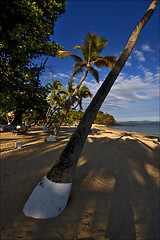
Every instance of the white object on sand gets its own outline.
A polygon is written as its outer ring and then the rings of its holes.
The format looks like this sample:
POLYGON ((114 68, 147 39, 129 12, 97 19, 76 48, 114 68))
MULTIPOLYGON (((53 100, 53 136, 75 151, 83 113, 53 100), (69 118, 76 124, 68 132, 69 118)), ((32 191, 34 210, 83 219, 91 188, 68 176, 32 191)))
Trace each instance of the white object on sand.
POLYGON ((46 141, 48 141, 55 142, 56 140, 56 136, 51 134, 47 139, 46 137, 46 141))
POLYGON ((44 125, 42 125, 42 130, 48 130, 48 128, 44 125))
POLYGON ((55 217, 61 213, 63 211, 67 204, 72 184, 73 183, 56 183, 49 180, 45 175, 43 179, 36 187, 30 196, 23 209, 23 211, 26 216, 41 219, 46 219, 55 217))
POLYGON ((22 142, 16 142, 15 145, 16 150, 17 149, 22 148, 22 142))

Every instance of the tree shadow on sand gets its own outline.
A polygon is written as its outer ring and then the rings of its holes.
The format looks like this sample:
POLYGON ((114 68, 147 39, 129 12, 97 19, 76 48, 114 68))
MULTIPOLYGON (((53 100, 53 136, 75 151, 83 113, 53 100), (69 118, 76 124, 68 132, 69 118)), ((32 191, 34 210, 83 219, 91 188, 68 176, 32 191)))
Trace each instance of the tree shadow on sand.
MULTIPOLYGON (((75 178, 73 184, 69 201, 64 211, 56 218, 44 220, 28 218, 22 212, 23 207, 32 190, 52 165, 54 160, 58 157, 63 146, 62 142, 57 143, 57 148, 54 148, 54 144, 40 144, 41 150, 37 149, 35 144, 33 151, 22 159, 13 162, 12 157, 9 162, 14 168, 13 173, 5 169, 7 175, 4 182, 2 197, 4 209, 3 210, 3 217, 6 218, 3 227, 3 235, 6 240, 21 237, 28 240, 33 239, 45 240, 46 239, 68 240, 72 239, 76 240, 85 239, 99 240, 103 239, 118 240, 130 240, 139 239, 143 240, 150 239, 159 240, 159 225, 158 221, 159 213, 159 196, 157 180, 158 176, 158 146, 152 149, 147 147, 147 143, 143 144, 141 140, 127 136, 115 139, 107 138, 107 133, 105 137, 90 136, 86 142, 78 164, 75 178), (15 183, 11 190, 9 185, 11 181, 15 183), (10 199, 10 203, 5 203, 5 199, 10 199), (22 162, 21 169, 19 167, 22 162)), ((62 134, 61 136, 63 140, 65 139, 62 134)), ((8 167, 6 162, 4 166, 8 167)))

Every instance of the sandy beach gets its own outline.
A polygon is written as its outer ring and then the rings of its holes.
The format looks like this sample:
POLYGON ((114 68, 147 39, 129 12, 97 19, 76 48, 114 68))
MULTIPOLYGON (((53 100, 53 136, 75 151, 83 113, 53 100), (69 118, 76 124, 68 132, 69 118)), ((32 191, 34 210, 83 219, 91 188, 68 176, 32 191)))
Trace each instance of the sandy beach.
POLYGON ((60 134, 56 142, 45 142, 45 139, 48 135, 41 130, 41 127, 34 127, 30 129, 26 135, 18 135, 8 132, 1 132, 1 240, 8 240, 22 239, 27 240, 96 240, 156 240, 160 239, 159 228, 159 147, 156 136, 147 135, 143 134, 129 133, 106 129, 104 126, 97 125, 93 125, 93 129, 98 131, 94 134, 89 134, 78 162, 77 169, 70 196, 67 206, 63 212, 55 218, 44 220, 30 218, 25 216, 22 211, 25 203, 35 187, 49 170, 61 152, 75 128, 76 127, 62 127, 60 134), (15 142, 22 142, 22 149, 15 149, 15 142))

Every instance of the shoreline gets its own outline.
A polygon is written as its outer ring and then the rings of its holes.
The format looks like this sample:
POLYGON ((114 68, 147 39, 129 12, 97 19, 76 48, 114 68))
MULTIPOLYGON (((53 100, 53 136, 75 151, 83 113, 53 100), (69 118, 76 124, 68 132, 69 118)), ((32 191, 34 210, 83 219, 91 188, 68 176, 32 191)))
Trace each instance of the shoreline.
POLYGON ((116 129, 112 128, 114 126, 107 126, 99 124, 93 124, 93 126, 92 124, 93 128, 98 127, 99 128, 103 128, 101 129, 115 132, 122 134, 120 133, 125 133, 138 135, 142 135, 142 137, 146 137, 144 136, 149 137, 153 137, 158 138, 160 135, 154 134, 150 134, 144 133, 134 132, 123 130, 116 129), (108 130, 109 127, 111 130, 108 130))
POLYGON ((76 127, 62 127, 56 142, 45 142, 45 138, 49 135, 41 131, 41 127, 34 127, 30 129, 27 135, 17 135, 10 133, 1 133, 1 146, 2 150, 1 171, 1 240, 12 240, 18 238, 30 240, 36 239, 43 240, 48 239, 67 240, 74 239, 76 240, 89 238, 98 240, 117 239, 142 239, 140 240, 150 239, 159 240, 159 175, 159 147, 156 136, 138 134, 123 132, 115 130, 108 130, 102 125, 93 124, 91 129, 98 130, 93 134, 89 134, 78 162, 69 200, 67 206, 61 214, 55 218, 44 220, 30 218, 25 216, 22 210, 28 198, 35 187, 50 169, 61 153, 70 137, 76 127), (15 149, 15 142, 22 142, 22 149, 15 149))
MULTIPOLYGON (((100 127, 103 126, 101 127, 111 128, 113 130, 122 132, 131 133, 139 134, 151 136, 160 137, 160 134, 145 133, 130 131, 124 130, 113 128, 120 125, 111 126, 108 126, 100 124, 96 124, 100 126, 100 127)), ((129 125, 125 125, 123 126, 128 126, 129 125)), ((121 125, 122 126, 124 125, 121 125)))

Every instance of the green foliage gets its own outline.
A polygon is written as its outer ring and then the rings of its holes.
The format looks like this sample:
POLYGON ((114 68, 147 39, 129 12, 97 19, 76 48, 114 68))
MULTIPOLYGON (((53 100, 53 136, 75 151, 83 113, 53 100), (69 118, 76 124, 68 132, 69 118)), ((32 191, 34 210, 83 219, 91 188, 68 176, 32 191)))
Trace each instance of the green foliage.
POLYGON ((22 0, 1 0, 1 12, 0 19, 1 25, 0 29, 1 37, 0 36, 1 44, 1 49, 4 60, 8 60, 9 56, 13 59, 20 60, 25 56, 26 60, 28 60, 39 57, 41 55, 53 55, 58 48, 58 44, 50 41, 50 36, 54 34, 54 26, 57 19, 64 11, 65 1, 56 1, 52 0, 48 1, 44 0, 22 0))
POLYGON ((48 1, 44 0, 11 0, 2 0, 0 3, 1 14, 0 15, 0 79, 1 95, 0 93, 1 103, 1 111, 20 110, 24 112, 27 109, 35 109, 38 111, 44 107, 44 112, 48 104, 46 103, 47 89, 41 85, 39 78, 45 68, 46 61, 38 66, 35 62, 36 59, 43 56, 55 56, 56 51, 63 48, 55 42, 51 41, 51 37, 54 33, 54 27, 57 19, 64 11, 65 5, 65 1, 53 0, 48 1))
MULTIPOLYGON (((59 118, 63 112, 67 105, 69 100, 73 93, 75 88, 75 85, 70 82, 68 82, 67 87, 66 89, 63 88, 63 84, 60 81, 52 79, 52 84, 50 83, 48 83, 48 90, 50 93, 48 100, 50 107, 51 111, 50 112, 48 108, 49 115, 47 117, 47 123, 49 118, 49 124, 56 123, 57 123, 59 118)), ((81 110, 82 108, 82 101, 83 99, 88 97, 92 97, 92 94, 86 86, 82 86, 77 93, 74 100, 71 105, 69 113, 66 115, 65 120, 65 121, 69 122, 70 121, 71 122, 75 120, 75 118, 72 119, 72 115, 74 115, 70 113, 76 110, 75 109, 79 106, 81 110)))
MULTIPOLYGON (((116 121, 113 116, 107 113, 103 113, 102 111, 99 111, 95 120, 94 123, 98 124, 102 124, 108 126, 112 126, 116 125, 116 121)), ((81 119, 84 113, 83 111, 79 110, 80 111, 70 110, 72 111, 68 112, 63 123, 71 124, 78 123, 81 119)))
POLYGON ((112 56, 108 55, 101 57, 100 54, 105 47, 108 41, 106 38, 98 36, 94 33, 90 33, 88 32, 85 37, 83 41, 82 46, 75 46, 74 49, 80 49, 82 54, 83 58, 80 56, 71 52, 60 50, 57 53, 58 56, 63 59, 63 58, 67 56, 71 56, 75 61, 74 67, 74 71, 71 77, 71 82, 73 82, 73 77, 77 74, 81 72, 85 69, 91 73, 98 83, 99 81, 99 76, 98 72, 93 66, 100 68, 103 67, 108 67, 113 68, 114 65, 116 61, 116 56, 112 56))
POLYGON ((25 113, 22 114, 22 121, 28 123, 26 124, 36 123, 43 122, 43 120, 45 116, 45 112, 35 110, 33 111, 26 110, 25 113))
POLYGON ((102 111, 99 111, 97 115, 95 121, 94 119, 94 123, 99 124, 103 124, 108 126, 112 126, 116 125, 116 121, 113 116, 107 113, 103 113, 102 111))
POLYGON ((71 110, 73 111, 68 112, 64 120, 64 123, 71 124, 75 124, 73 123, 78 124, 82 117, 84 113, 84 111, 83 113, 80 109, 79 111, 75 111, 71 110))

